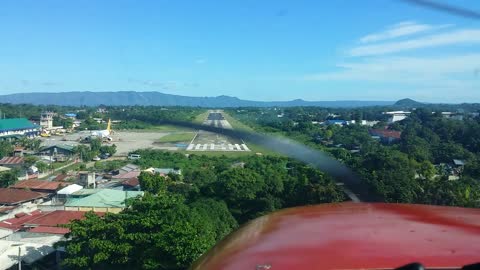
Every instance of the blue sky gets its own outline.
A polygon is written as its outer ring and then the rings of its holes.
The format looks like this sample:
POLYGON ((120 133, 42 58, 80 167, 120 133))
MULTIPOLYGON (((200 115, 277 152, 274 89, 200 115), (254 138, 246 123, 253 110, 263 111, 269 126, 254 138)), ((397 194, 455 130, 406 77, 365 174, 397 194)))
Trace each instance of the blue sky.
MULTIPOLYGON (((196 1, 168 0, 148 1, 95 1, 5 0, 0 2, 0 93, 79 91, 157 91, 180 95, 203 96, 230 95, 245 99, 262 100, 287 100, 299 98, 309 100, 393 100, 409 97, 422 101, 443 102, 480 102, 480 21, 462 18, 410 5, 398 0, 275 1, 196 1)), ((448 2, 480 11, 480 1, 457 1, 448 2)))

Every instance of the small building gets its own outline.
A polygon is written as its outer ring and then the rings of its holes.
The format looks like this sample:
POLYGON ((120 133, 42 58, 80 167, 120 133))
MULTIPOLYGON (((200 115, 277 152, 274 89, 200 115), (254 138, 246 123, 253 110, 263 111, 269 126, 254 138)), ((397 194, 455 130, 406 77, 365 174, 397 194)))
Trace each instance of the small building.
POLYGON ((124 192, 126 190, 140 190, 140 185, 138 177, 133 177, 135 178, 128 179, 122 182, 121 184, 123 188, 124 192))
POLYGON ((15 157, 22 157, 24 153, 25 149, 24 148, 19 146, 15 146, 14 148, 13 155, 15 157))
POLYGON ((0 166, 7 167, 11 169, 18 168, 22 168, 24 164, 24 158, 22 157, 5 157, 1 159, 0 160, 0 166))
POLYGON ((9 206, 15 206, 24 204, 29 203, 42 203, 45 199, 49 197, 49 194, 27 190, 19 189, 4 188, 0 188, 0 205, 9 206))
POLYGON ((24 137, 32 138, 36 137, 40 135, 40 126, 34 124, 25 118, 13 118, 9 119, 0 119, 0 140, 4 140, 11 141, 24 137))
POLYGON ((15 189, 27 189, 33 191, 45 193, 50 194, 54 194, 59 190, 71 184, 69 183, 61 182, 57 182, 42 180, 36 180, 33 179, 29 180, 25 180, 17 182, 15 185, 9 187, 15 189))
POLYGON ((95 172, 84 171, 80 171, 78 174, 78 184, 79 184, 87 188, 90 187, 96 188, 96 183, 95 178, 96 180, 96 176, 95 172))
POLYGON ((392 143, 401 139, 401 132, 399 131, 384 129, 372 129, 369 132, 373 139, 378 139, 383 143, 392 143))
POLYGON ((98 189, 96 192, 88 196, 81 198, 76 198, 70 197, 65 204, 65 210, 70 211, 83 211, 106 212, 118 213, 126 207, 124 202, 128 199, 133 198, 144 195, 144 192, 140 191, 125 191, 110 189, 98 189))
POLYGON ((63 115, 67 118, 76 119, 77 115, 78 114, 72 113, 66 113, 63 115))

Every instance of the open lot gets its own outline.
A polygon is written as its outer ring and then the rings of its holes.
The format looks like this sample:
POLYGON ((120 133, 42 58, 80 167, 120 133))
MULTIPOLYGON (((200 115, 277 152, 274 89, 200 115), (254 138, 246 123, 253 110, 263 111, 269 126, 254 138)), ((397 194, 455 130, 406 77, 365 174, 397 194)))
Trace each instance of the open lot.
MULTIPOLYGON (((172 143, 160 143, 162 137, 167 136, 174 136, 176 133, 160 131, 145 131, 124 131, 116 132, 112 135, 113 141, 109 143, 117 145, 117 152, 114 156, 125 156, 130 152, 140 149, 148 148, 151 149, 178 150, 186 147, 187 141, 183 147, 172 143)), ((83 131, 78 133, 67 134, 64 136, 54 136, 46 138, 41 138, 43 142, 42 145, 47 146, 59 144, 66 144, 75 146, 79 144, 81 139, 90 135, 90 132, 83 131)), ((193 137, 193 132, 191 137, 193 137)))

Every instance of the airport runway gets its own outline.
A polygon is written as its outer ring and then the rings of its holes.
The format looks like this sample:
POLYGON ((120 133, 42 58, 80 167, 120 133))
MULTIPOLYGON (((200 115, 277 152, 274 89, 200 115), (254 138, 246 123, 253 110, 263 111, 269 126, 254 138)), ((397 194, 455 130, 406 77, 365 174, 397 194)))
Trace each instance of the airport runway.
MULTIPOLYGON (((251 151, 244 142, 240 140, 230 138, 221 134, 218 134, 200 130, 192 141, 188 146, 186 150, 189 151, 251 151)), ((232 127, 228 121, 223 117, 222 111, 216 110, 211 110, 207 118, 203 123, 205 125, 217 127, 227 129, 232 129, 232 127)))

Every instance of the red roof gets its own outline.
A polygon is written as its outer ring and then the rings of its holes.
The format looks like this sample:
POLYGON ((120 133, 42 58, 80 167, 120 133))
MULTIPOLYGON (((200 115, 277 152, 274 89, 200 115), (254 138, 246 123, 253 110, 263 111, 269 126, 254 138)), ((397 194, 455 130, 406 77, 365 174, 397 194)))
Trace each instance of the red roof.
POLYGON ((137 177, 135 177, 130 179, 129 179, 122 182, 122 186, 123 185, 134 187, 139 185, 139 181, 137 177))
POLYGON ((43 226, 39 227, 36 227, 29 230, 29 232, 36 233, 42 233, 55 234, 59 234, 63 235, 68 233, 71 231, 67 228, 61 227, 50 227, 43 226))
POLYGON ((46 197, 49 195, 48 194, 37 192, 19 189, 4 188, 0 188, 0 204, 18 204, 24 202, 46 197))
POLYGON ((6 165, 23 164, 24 162, 24 158, 22 157, 5 157, 1 159, 0 160, 0 165, 6 165))
POLYGON ((49 212, 45 213, 41 216, 35 219, 25 223, 29 226, 41 226, 56 227, 56 226, 70 223, 73 220, 78 220, 83 219, 86 212, 82 211, 72 211, 56 210, 58 211, 49 212))
MULTIPOLYGON (((59 210, 51 212, 42 212, 37 210, 29 214, 23 213, 15 215, 15 218, 8 219, 0 222, 0 227, 15 230, 20 230, 21 228, 28 229, 29 232, 45 233, 64 234, 70 231, 66 228, 61 228, 60 225, 68 224, 73 220, 79 220, 84 219, 86 211, 67 211, 59 210)), ((96 212, 95 214, 102 216, 105 214, 96 212)))
POLYGON ((400 131, 384 129, 374 129, 370 130, 370 132, 372 135, 378 136, 386 138, 390 138, 399 139, 401 138, 401 133, 400 131))
POLYGON ((66 186, 70 184, 68 184, 63 182, 57 182, 41 180, 23 180, 25 181, 20 181, 10 188, 21 189, 27 188, 33 190, 45 190, 54 191, 58 190, 58 189, 66 186))
POLYGON ((258 218, 248 223, 219 243, 191 267, 195 270, 206 269, 211 270, 270 269, 274 270, 307 269, 392 269, 414 262, 422 263, 426 269, 431 268, 460 268, 464 265, 478 262, 480 251, 480 209, 422 205, 371 203, 338 203, 286 209, 258 218))
POLYGON ((41 211, 40 210, 36 210, 30 213, 23 213, 20 215, 17 214, 15 218, 8 219, 1 221, 0 222, 0 227, 3 228, 14 230, 19 230, 23 225, 25 223, 35 219, 41 215, 42 215, 41 211))

